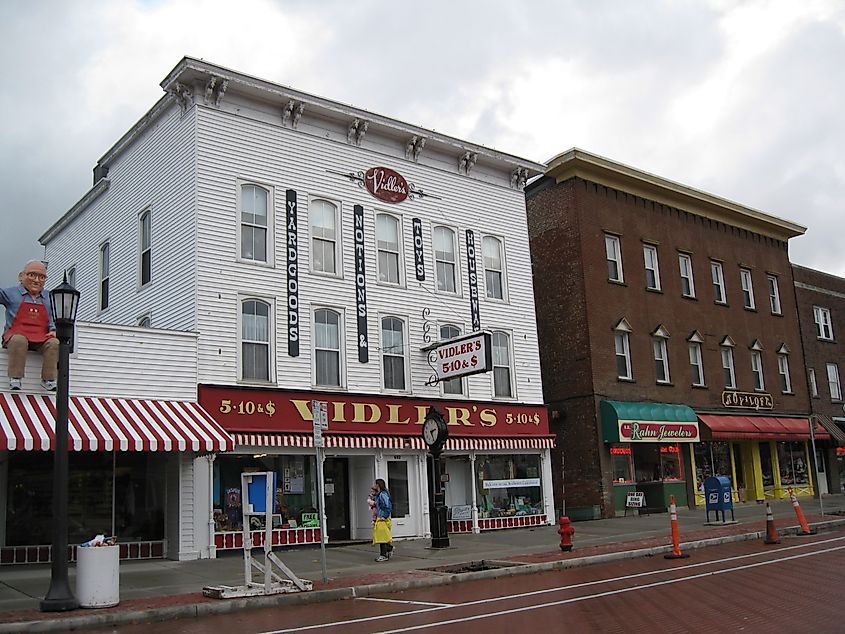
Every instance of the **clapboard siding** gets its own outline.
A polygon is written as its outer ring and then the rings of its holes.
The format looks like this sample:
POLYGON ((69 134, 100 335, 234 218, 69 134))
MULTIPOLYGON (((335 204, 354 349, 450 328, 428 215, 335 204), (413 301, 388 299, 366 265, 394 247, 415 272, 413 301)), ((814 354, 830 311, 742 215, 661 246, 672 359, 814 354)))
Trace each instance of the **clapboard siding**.
MULTIPOLYGON (((70 394, 82 396, 102 396, 145 399, 196 400, 197 371, 196 364, 197 338, 196 334, 154 329, 77 322, 75 347, 70 359, 70 394)), ((24 390, 42 391, 39 387, 41 356, 32 352, 28 357, 24 390)), ((7 351, 0 348, 0 367, 6 367, 7 351)))
POLYGON ((75 265, 77 272, 77 288, 81 292, 79 318, 87 321, 133 325, 141 315, 150 312, 154 327, 189 331, 195 327, 194 280, 194 185, 193 110, 183 116, 178 106, 172 105, 109 166, 110 187, 91 204, 64 230, 46 244, 46 254, 51 270, 59 271, 75 265), (151 210, 152 282, 141 289, 139 285, 139 215, 146 209, 151 210), (110 304, 107 310, 99 312, 99 247, 106 239, 110 244, 110 304))
MULTIPOLYGON (((311 388, 311 307, 332 306, 345 312, 345 348, 348 390, 358 392, 380 392, 379 317, 390 314, 407 319, 412 392, 419 396, 438 396, 441 388, 422 386, 430 373, 423 352, 423 308, 431 309, 430 322, 457 324, 467 331, 470 323, 469 292, 464 233, 467 228, 475 231, 482 328, 504 330, 512 334, 517 401, 542 402, 524 199, 522 192, 500 185, 484 183, 449 170, 442 170, 320 137, 271 123, 201 106, 197 108, 197 204, 199 252, 197 260, 200 345, 199 358, 201 382, 235 383, 238 376, 238 344, 237 317, 240 297, 253 296, 271 301, 275 309, 275 380, 280 386, 302 389, 311 388), (245 181, 263 184, 273 191, 274 258, 269 266, 238 262, 238 184, 245 181), (312 198, 326 198, 341 204, 342 278, 335 278, 309 273, 308 206, 312 198), (285 316, 285 189, 297 190, 299 208, 300 358, 288 358, 285 316), (370 363, 362 364, 357 361, 352 207, 360 203, 365 209, 365 241, 369 319, 370 363), (377 284, 375 214, 384 211, 402 217, 405 285, 401 288, 377 284), (392 205, 378 201, 355 183, 328 171, 357 172, 376 165, 390 166, 418 187, 435 196, 392 205), (432 230, 439 223, 457 230, 459 250, 457 268, 460 273, 459 296, 435 293, 432 230), (501 238, 505 247, 508 302, 485 300, 481 237, 488 234, 501 238), (417 283, 413 268, 412 217, 422 218, 427 281, 417 283)), ((491 374, 468 378, 470 399, 492 398, 491 374)))

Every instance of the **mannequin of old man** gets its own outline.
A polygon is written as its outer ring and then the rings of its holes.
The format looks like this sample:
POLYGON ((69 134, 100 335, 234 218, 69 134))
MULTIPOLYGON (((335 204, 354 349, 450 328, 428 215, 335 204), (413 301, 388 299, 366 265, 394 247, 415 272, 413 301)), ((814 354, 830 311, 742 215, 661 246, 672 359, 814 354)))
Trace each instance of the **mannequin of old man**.
POLYGON ((47 277, 46 267, 40 260, 30 260, 18 275, 18 285, 0 290, 0 302, 6 309, 6 324, 2 339, 2 346, 8 349, 8 368, 9 386, 11 390, 20 390, 25 372, 26 359, 28 351, 40 352, 42 356, 41 386, 48 391, 56 391, 58 348, 49 295, 44 289, 47 277))

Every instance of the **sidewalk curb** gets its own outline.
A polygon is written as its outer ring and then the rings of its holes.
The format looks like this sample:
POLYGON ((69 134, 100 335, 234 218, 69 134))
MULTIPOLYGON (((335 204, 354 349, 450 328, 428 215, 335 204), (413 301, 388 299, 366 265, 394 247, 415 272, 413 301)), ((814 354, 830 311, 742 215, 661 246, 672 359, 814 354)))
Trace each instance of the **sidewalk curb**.
MULTIPOLYGON (((476 581, 559 570, 663 554, 672 551, 672 545, 666 545, 546 562, 513 565, 514 560, 503 560, 507 567, 466 573, 433 575, 425 578, 384 582, 365 585, 261 597, 254 597, 188 605, 172 606, 127 612, 103 613, 91 613, 70 617, 8 623, 0 623, 0 633, 54 632, 179 619, 211 616, 261 608, 304 605, 349 599, 413 589, 441 586, 458 582, 476 581)), ((763 539, 766 530, 750 532, 684 542, 680 547, 689 550, 729 543, 763 539)), ((811 524, 821 532, 845 525, 845 518, 811 524)), ((781 536, 798 534, 800 527, 790 526, 778 530, 781 536)), ((495 564, 497 560, 486 560, 495 564)))

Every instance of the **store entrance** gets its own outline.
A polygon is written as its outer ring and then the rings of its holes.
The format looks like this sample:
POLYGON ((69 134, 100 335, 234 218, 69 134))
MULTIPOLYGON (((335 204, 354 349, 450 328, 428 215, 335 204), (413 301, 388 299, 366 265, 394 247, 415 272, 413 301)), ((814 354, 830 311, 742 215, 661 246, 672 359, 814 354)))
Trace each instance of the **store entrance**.
POLYGON ((329 540, 334 541, 349 540, 351 535, 350 528, 349 505, 349 469, 348 458, 338 457, 327 457, 324 464, 326 527, 329 540))

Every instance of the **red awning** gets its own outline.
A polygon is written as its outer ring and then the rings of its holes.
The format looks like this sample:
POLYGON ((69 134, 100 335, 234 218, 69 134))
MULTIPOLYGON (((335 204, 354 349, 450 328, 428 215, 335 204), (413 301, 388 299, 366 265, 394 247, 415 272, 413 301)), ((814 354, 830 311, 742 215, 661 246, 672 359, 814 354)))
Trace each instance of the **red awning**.
MULTIPOLYGON (((801 418, 700 414, 698 418, 711 432, 712 439, 719 440, 762 439, 787 440, 810 440, 809 418, 801 418)), ((816 423, 815 432, 816 439, 825 440, 831 438, 826 430, 816 423)))
MULTIPOLYGON (((203 408, 194 402, 84 397, 71 397, 69 401, 68 422, 69 450, 76 451, 179 451, 212 452, 230 451, 233 447, 233 439, 203 408)), ((2 393, 0 397, 0 450, 53 450, 55 445, 55 396, 42 394, 2 393)))
MULTIPOLYGON (((494 450, 542 449, 554 447, 554 436, 538 436, 536 437, 501 438, 448 438, 443 451, 494 450)), ((413 437, 324 433, 325 446, 329 448, 370 448, 422 450, 427 448, 420 436, 413 437)), ((233 433, 236 446, 265 447, 313 447, 313 434, 267 434, 233 433)))

